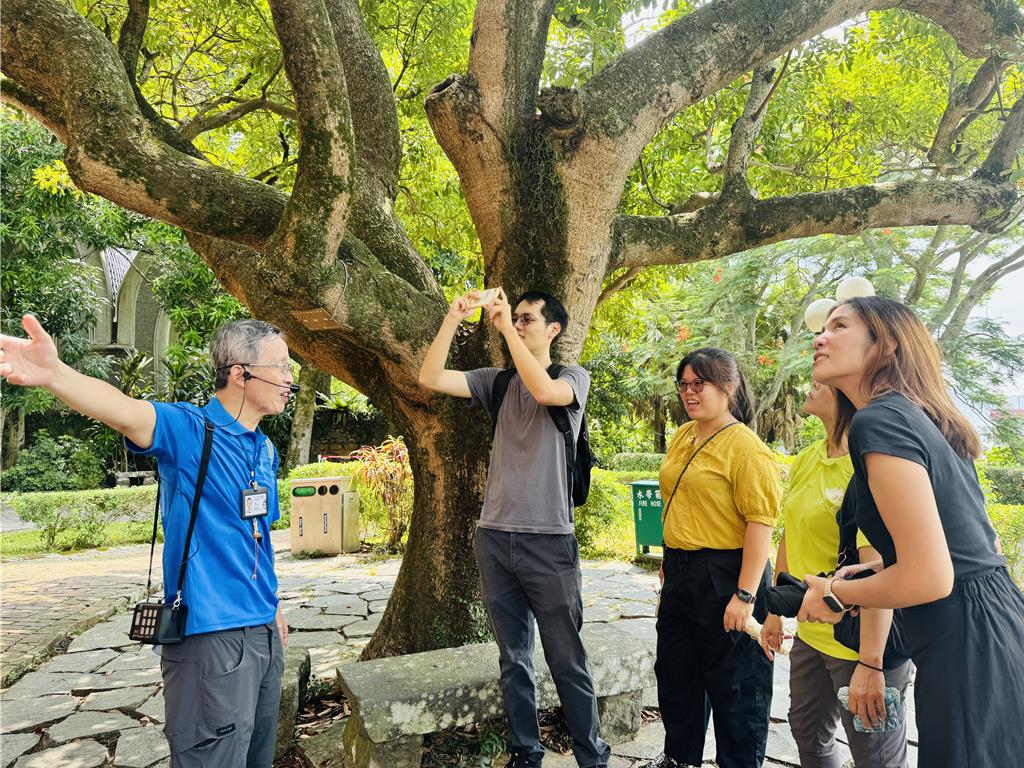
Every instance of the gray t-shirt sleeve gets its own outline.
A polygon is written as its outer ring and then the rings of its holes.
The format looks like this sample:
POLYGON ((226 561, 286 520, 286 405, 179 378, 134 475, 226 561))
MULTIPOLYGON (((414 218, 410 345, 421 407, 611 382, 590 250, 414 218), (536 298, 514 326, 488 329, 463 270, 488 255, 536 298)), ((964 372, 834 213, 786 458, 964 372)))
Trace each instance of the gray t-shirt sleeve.
POLYGON ((465 372, 466 380, 471 393, 471 403, 480 406, 489 411, 493 386, 495 380, 501 369, 490 367, 470 370, 465 372))
POLYGON ((567 381, 572 388, 575 398, 574 402, 566 407, 570 411, 576 411, 585 408, 591 381, 589 372, 585 369, 579 366, 567 366, 559 374, 558 379, 567 381))

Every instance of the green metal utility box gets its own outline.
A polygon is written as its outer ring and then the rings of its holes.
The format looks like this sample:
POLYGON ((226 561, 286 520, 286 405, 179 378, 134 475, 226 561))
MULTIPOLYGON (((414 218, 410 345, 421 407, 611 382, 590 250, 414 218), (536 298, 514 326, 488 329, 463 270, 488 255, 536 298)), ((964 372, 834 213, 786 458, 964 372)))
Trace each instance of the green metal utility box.
POLYGON ((663 505, 659 482, 655 480, 639 480, 631 483, 637 556, 650 556, 650 547, 663 547, 662 513, 663 505))

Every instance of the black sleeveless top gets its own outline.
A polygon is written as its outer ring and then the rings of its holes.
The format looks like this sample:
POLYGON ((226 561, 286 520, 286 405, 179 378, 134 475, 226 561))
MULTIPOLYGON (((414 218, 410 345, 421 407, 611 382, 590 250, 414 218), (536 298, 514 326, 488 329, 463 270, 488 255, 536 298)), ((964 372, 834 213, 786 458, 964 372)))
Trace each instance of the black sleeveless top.
POLYGON ((899 393, 888 393, 876 398, 853 416, 849 434, 849 444, 854 473, 850 488, 855 506, 857 526, 880 553, 887 568, 896 562, 895 547, 869 489, 864 457, 870 453, 880 453, 906 459, 924 466, 928 472, 956 578, 969 578, 1006 564, 995 545, 996 535, 987 515, 984 498, 973 462, 957 455, 937 427, 921 408, 899 393))

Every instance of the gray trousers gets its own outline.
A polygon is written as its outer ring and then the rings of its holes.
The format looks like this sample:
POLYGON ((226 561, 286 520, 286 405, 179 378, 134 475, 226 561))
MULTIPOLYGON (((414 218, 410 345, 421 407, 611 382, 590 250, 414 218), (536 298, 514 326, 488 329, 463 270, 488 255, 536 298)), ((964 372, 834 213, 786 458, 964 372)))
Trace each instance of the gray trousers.
POLYGON ((510 533, 478 527, 474 543, 485 603, 499 650, 501 686, 510 733, 510 748, 539 759, 544 755, 539 739, 533 659, 535 618, 546 660, 556 687, 573 744, 574 757, 581 768, 607 765, 611 748, 600 738, 597 701, 586 655, 579 633, 582 626, 581 576, 578 545, 574 535, 510 533))
POLYGON ((166 722, 164 730, 170 746, 171 768, 270 768, 273 760, 284 663, 283 645, 275 624, 270 624, 189 636, 181 644, 161 646, 161 665, 164 687, 166 722))
MULTIPOLYGON (((842 768, 835 740, 837 725, 841 721, 857 768, 907 768, 907 740, 905 714, 905 704, 901 707, 899 728, 894 731, 879 733, 862 733, 855 729, 852 716, 838 701, 836 695, 840 687, 848 686, 857 662, 833 657, 815 649, 797 637, 790 654, 790 701, 789 719, 793 736, 797 744, 802 768, 842 768)), ((911 678, 912 664, 907 662, 896 669, 885 672, 885 686, 899 689, 904 697, 911 678)))

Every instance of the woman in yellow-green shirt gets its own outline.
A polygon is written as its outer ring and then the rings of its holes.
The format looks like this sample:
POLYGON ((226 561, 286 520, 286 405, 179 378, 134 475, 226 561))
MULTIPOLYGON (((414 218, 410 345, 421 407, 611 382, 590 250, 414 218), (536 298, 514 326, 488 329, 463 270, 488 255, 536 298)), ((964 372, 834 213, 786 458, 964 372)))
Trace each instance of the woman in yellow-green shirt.
MULTIPOLYGON (((865 733, 855 730, 851 713, 839 705, 836 694, 842 686, 849 686, 851 711, 884 711, 883 690, 887 685, 905 691, 910 680, 910 661, 882 673, 883 656, 893 611, 873 609, 862 612, 860 654, 835 641, 832 624, 800 622, 790 657, 790 701, 789 720, 803 768, 840 768, 842 761, 834 735, 841 719, 857 768, 904 768, 907 764, 906 726, 902 706, 899 727, 889 732, 865 733)), ((825 438, 800 451, 791 468, 788 491, 783 505, 785 528, 776 563, 776 572, 785 571, 798 577, 835 570, 840 537, 836 516, 854 470, 845 444, 838 447, 825 438)), ((836 411, 834 394, 830 388, 815 383, 804 404, 804 411, 823 420, 827 434, 831 435, 836 411)), ((762 629, 762 645, 768 658, 780 647, 782 636, 781 618, 770 614, 762 629)), ((878 555, 861 535, 857 536, 861 562, 877 560, 878 555)))
POLYGON ((760 768, 764 759, 772 688, 773 665, 745 630, 752 615, 762 621, 767 614, 762 590, 770 584, 770 570, 766 567, 771 536, 781 501, 779 470, 770 451, 748 426, 753 421, 753 404, 749 389, 732 356, 721 349, 705 348, 689 353, 680 363, 675 377, 689 420, 676 431, 660 471, 661 494, 665 500, 663 585, 658 615, 656 672, 660 710, 666 733, 664 755, 648 765, 664 768, 701 764, 708 721, 713 712, 717 752, 716 761, 720 768, 760 768))

